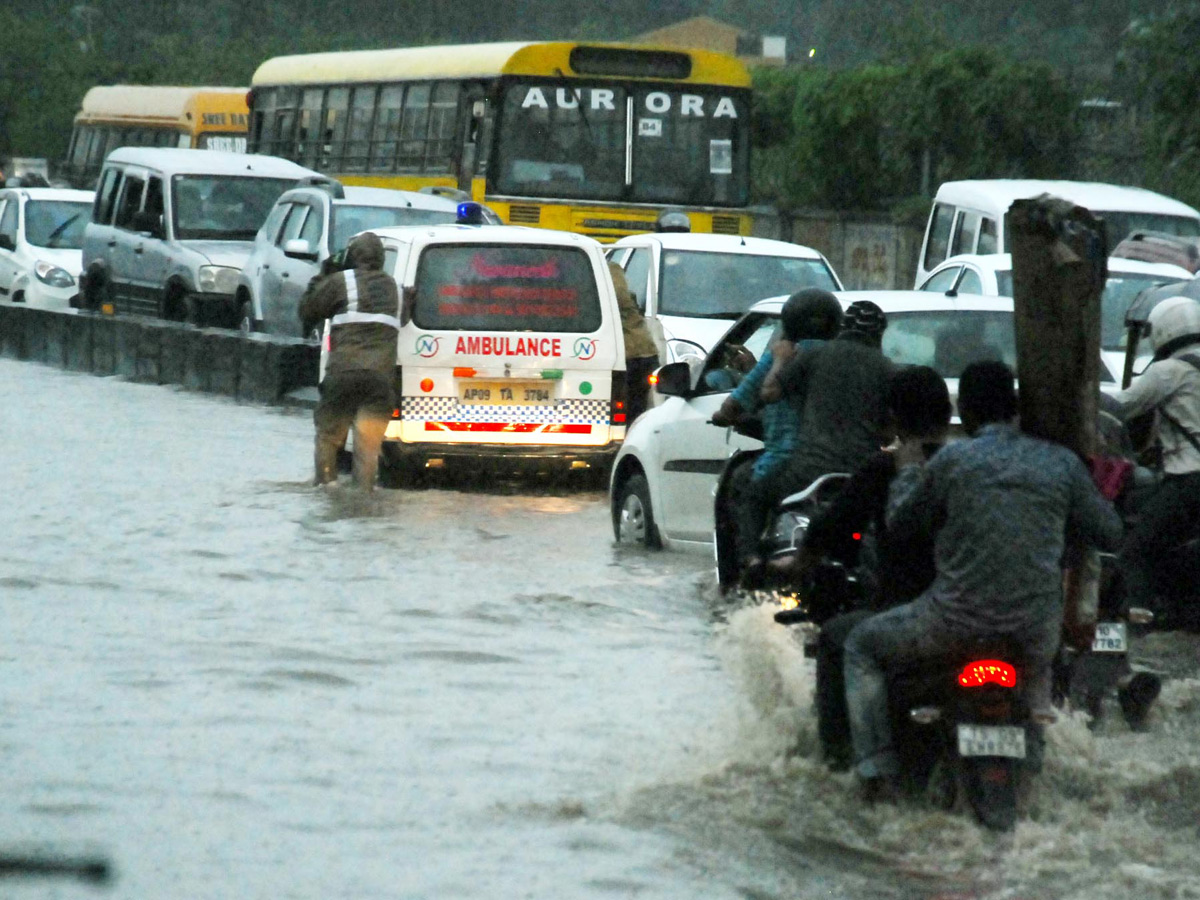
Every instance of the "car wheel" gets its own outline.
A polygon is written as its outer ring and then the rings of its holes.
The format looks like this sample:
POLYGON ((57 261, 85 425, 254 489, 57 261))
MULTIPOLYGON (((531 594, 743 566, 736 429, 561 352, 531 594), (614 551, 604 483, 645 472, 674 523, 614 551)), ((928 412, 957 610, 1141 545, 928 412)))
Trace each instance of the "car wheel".
POLYGON ((381 449, 379 464, 379 483, 387 489, 416 488, 422 486, 424 469, 418 462, 402 454, 386 442, 381 449))
POLYGON ((638 544, 650 549, 661 549, 662 544, 654 519, 648 484, 644 476, 638 473, 627 479, 622 485, 616 497, 613 512, 614 526, 616 539, 619 544, 629 545, 638 544))
POLYGON ((168 287, 163 299, 161 317, 169 321, 181 322, 187 321, 190 311, 182 289, 176 285, 168 287))

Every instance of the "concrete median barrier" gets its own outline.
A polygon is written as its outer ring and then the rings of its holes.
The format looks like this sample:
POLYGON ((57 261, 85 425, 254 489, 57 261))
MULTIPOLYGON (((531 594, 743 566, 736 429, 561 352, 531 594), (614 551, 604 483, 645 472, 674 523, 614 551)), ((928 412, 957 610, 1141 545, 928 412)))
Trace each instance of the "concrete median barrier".
POLYGON ((110 316, 87 312, 40 310, 0 303, 0 355, 103 376, 115 375, 143 383, 180 385, 190 390, 220 394, 244 401, 270 404, 287 402, 287 396, 317 383, 319 353, 317 345, 299 338, 243 333, 219 329, 200 329, 183 324, 129 316, 110 316))

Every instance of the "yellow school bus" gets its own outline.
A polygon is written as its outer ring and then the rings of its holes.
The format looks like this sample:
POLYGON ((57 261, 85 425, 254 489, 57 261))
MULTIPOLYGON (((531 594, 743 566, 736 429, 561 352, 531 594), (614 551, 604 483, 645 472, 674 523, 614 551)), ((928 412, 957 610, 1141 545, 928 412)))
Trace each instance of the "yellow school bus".
POLYGON ((494 208, 506 222, 584 233, 604 241, 650 229, 663 209, 687 211, 694 231, 748 235, 750 77, 735 58, 712 52, 620 44, 557 42, 515 42, 325 53, 279 57, 262 62, 252 78, 250 151, 288 158, 354 185, 459 191, 494 208))
POLYGON ((64 166, 64 176, 80 187, 92 187, 108 152, 123 146, 157 146, 212 149, 245 153, 248 116, 247 87, 197 87, 117 85, 92 87, 86 94, 75 118, 72 136, 64 166))

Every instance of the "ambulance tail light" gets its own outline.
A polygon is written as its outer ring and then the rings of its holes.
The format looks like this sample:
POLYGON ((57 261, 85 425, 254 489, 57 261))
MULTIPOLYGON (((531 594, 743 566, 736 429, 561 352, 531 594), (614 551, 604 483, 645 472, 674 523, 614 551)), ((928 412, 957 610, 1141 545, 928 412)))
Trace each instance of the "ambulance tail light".
POLYGON ((400 419, 403 393, 403 371, 401 366, 396 366, 393 373, 392 390, 394 403, 396 404, 392 411, 391 419, 400 419))
POLYGON ((623 426, 627 425, 627 394, 626 373, 622 371, 613 371, 611 385, 610 418, 610 424, 623 426))

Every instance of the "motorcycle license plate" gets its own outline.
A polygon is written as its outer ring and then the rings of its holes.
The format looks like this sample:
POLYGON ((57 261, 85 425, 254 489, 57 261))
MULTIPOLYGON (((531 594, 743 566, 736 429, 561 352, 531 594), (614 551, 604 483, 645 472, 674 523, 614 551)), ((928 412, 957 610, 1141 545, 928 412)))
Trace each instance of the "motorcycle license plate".
POLYGON ((1105 653, 1127 653, 1127 628, 1125 622, 1099 622, 1096 626, 1096 632, 1092 647, 1092 652, 1105 653))
POLYGON ((958 746, 960 757, 1004 757, 1022 760, 1026 755, 1025 729, 1019 727, 1009 726, 986 726, 959 724, 957 728, 958 746))

